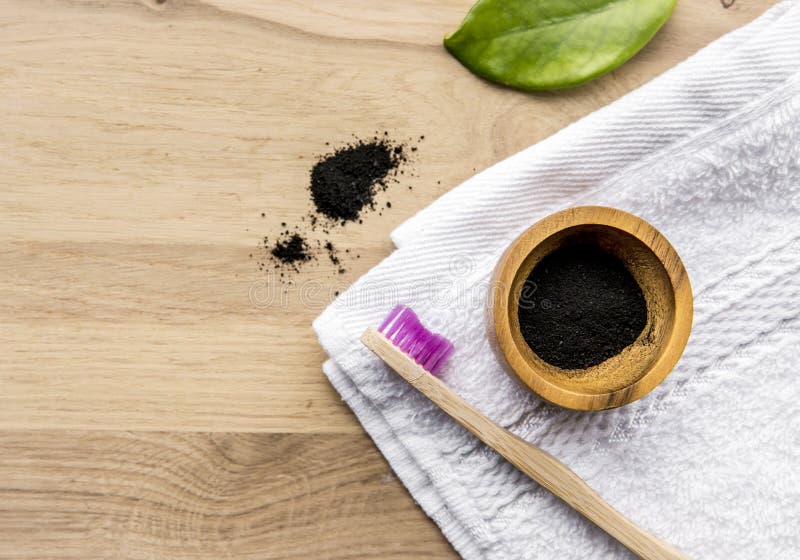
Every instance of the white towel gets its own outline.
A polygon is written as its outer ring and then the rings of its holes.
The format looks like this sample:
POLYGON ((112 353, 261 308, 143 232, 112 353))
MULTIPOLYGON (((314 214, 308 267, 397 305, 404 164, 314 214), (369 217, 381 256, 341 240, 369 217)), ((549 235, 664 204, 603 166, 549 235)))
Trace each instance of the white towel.
POLYGON ((800 552, 800 382, 795 366, 800 335, 800 5, 790 0, 774 7, 756 21, 716 41, 685 62, 609 106, 470 179, 396 229, 392 236, 398 249, 339 297, 313 324, 330 359, 324 366, 326 374, 367 430, 409 491, 465 559, 568 558, 626 558, 627 551, 473 438, 362 347, 357 338, 368 325, 377 325, 395 303, 411 305, 426 325, 451 339, 457 350, 442 375, 444 381, 493 420, 558 457, 625 515, 695 558, 797 559, 800 552), (685 353, 672 374, 647 397, 617 410, 587 413, 564 410, 544 402, 507 378, 487 344, 483 319, 489 275, 507 243, 539 219, 562 208, 588 204, 614 206, 646 218, 665 234, 683 258, 695 291, 695 323, 685 353))

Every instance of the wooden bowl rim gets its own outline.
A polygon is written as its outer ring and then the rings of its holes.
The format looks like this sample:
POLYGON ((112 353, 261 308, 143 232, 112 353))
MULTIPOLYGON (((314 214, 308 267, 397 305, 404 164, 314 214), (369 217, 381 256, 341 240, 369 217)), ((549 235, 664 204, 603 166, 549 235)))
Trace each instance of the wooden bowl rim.
POLYGON ((682 354, 690 334, 693 316, 693 301, 691 285, 682 261, 668 240, 653 226, 643 219, 619 209, 599 206, 580 206, 566 209, 548 216, 533 225, 514 240, 499 261, 493 283, 492 312, 496 341, 510 368, 521 382, 546 400, 563 407, 587 411, 608 409, 631 403, 647 394, 664 380, 674 367, 682 354), (516 275, 526 258, 540 243, 562 230, 583 225, 595 225, 615 228, 636 238, 652 251, 664 268, 670 281, 674 296, 675 311, 672 331, 659 358, 644 375, 628 386, 604 393, 582 393, 562 387, 541 376, 520 351, 511 333, 512 326, 510 313, 516 312, 515 307, 509 305, 516 275), (531 247, 528 251, 516 249, 520 247, 531 247))

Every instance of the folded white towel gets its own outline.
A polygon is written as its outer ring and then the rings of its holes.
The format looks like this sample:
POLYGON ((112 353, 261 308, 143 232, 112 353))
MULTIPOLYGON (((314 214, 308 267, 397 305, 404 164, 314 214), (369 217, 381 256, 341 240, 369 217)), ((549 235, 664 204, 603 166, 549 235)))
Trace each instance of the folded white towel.
POLYGON ((696 558, 797 558, 800 545, 800 384, 794 366, 800 335, 800 4, 787 1, 626 97, 470 179, 395 230, 392 237, 399 248, 337 299, 313 324, 330 359, 324 370, 415 498, 465 558, 618 558, 628 552, 497 456, 434 407, 361 346, 357 339, 368 325, 377 325, 395 303, 409 304, 429 327, 452 340, 457 351, 442 375, 445 382, 492 419, 561 459, 625 515, 696 558), (561 208, 587 204, 614 206, 641 216, 659 228, 678 250, 689 272, 695 295, 695 322, 687 350, 673 373, 651 395, 619 410, 588 413, 560 410, 522 389, 506 376, 488 346, 483 319, 489 276, 499 256, 512 239, 537 220, 561 208))

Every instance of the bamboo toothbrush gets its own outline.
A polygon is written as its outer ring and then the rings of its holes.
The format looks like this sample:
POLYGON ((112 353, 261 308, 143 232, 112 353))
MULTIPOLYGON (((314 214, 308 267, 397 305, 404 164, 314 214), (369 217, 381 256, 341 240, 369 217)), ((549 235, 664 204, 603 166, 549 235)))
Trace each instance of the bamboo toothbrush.
POLYGON ((361 337, 363 344, 419 391, 465 428, 523 472, 606 532, 642 559, 653 560, 687 560, 686 556, 675 548, 633 523, 605 501, 579 477, 551 455, 500 427, 467 403, 435 376, 454 350, 452 343, 442 336, 432 333, 425 328, 411 309, 398 304, 378 329, 369 327, 361 337))

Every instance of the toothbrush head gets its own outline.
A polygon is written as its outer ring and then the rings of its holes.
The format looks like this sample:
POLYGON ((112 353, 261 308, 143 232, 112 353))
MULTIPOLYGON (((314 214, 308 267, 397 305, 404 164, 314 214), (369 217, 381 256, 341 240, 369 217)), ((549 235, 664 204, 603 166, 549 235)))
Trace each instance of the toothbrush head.
POLYGON ((436 375, 454 350, 453 344, 443 336, 431 332, 423 326, 414 312, 408 307, 401 305, 396 305, 378 329, 388 340, 431 374, 436 375))

